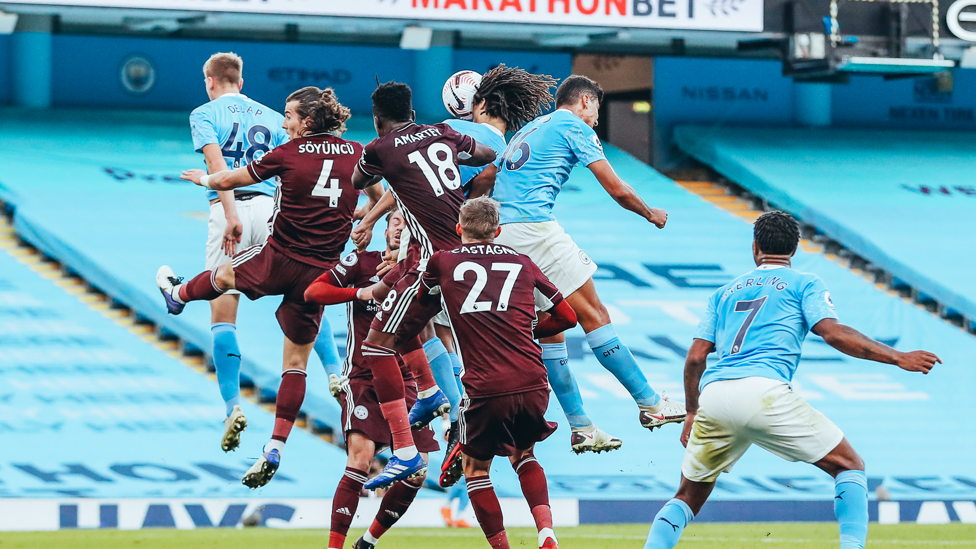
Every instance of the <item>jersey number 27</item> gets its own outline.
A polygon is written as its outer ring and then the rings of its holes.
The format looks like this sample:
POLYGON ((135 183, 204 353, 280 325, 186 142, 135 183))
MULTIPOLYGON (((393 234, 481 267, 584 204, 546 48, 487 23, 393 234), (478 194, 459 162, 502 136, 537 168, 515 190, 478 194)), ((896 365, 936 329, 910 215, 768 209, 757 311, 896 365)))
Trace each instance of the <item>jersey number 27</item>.
MULTIPOLYGON (((480 312, 490 312, 493 306, 493 302, 489 300, 485 301, 478 301, 488 282, 489 273, 482 265, 469 261, 465 261, 456 266, 453 273, 454 282, 463 282, 468 272, 474 272, 476 278, 460 309, 460 314, 464 314, 480 312)), ((522 264, 512 263, 491 263, 491 272, 506 272, 507 274, 499 295, 499 299, 496 309, 498 311, 507 311, 510 299, 515 283, 522 268, 522 264)))

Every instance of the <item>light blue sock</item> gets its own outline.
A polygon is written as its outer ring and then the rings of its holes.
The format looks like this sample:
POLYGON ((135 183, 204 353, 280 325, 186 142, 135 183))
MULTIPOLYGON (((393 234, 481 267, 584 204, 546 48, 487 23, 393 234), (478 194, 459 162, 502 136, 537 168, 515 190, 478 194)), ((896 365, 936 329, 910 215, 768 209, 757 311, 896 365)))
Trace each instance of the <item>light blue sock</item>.
POLYGON ((453 353, 448 353, 451 360, 456 384, 458 388, 459 394, 463 397, 464 393, 464 389, 463 384, 461 378, 462 368, 462 363, 460 359, 457 354, 453 353))
POLYGON ((694 514, 686 503, 678 499, 670 499, 663 507, 654 518, 644 549, 671 549, 677 545, 685 528, 694 518, 694 514))
POLYGON ((868 531, 868 506, 867 479, 864 471, 848 470, 838 474, 835 479, 835 488, 834 511, 839 523, 840 541, 840 549, 863 549, 865 545, 868 531))
POLYGON ((328 375, 334 374, 338 376, 342 376, 343 366, 343 361, 339 356, 331 326, 326 316, 323 314, 321 322, 319 334, 314 345, 314 350, 320 359, 327 374, 328 375))
POLYGON ((233 411, 233 406, 241 404, 240 391, 240 378, 241 356, 236 336, 236 325, 229 323, 213 323, 212 327, 213 347, 213 359, 220 393, 225 403, 227 416, 233 411))
POLYGON ((458 392, 453 370, 453 365, 446 348, 439 338, 435 337, 424 343, 423 347, 434 378, 438 386, 448 399, 451 406, 449 417, 451 423, 458 420, 458 411, 461 398, 458 392))
POLYGON ((569 422, 572 427, 585 427, 593 425, 592 421, 587 416, 583 408, 582 400, 576 380, 569 368, 567 347, 565 343, 557 343, 555 344, 542 344, 542 357, 548 374, 549 382, 569 422))
POLYGON ((660 402, 660 396, 652 389, 628 347, 622 345, 611 323, 586 334, 586 339, 595 356, 602 365, 619 380, 630 393, 639 406, 652 406, 660 402))

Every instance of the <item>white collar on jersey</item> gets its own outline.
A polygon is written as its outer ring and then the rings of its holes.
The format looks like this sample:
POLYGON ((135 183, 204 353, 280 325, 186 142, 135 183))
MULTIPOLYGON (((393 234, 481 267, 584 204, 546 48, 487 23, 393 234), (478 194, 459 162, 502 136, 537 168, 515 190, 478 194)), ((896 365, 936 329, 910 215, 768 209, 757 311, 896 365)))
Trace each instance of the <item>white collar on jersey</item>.
POLYGON ((757 270, 770 270, 782 268, 786 268, 786 266, 782 265, 767 264, 763 264, 759 266, 758 265, 757 270))
POLYGON ((241 93, 235 92, 227 92, 229 93, 225 93, 218 97, 218 99, 224 97, 240 97, 245 99, 249 98, 245 95, 241 93))
POLYGON ((486 123, 481 123, 481 125, 485 126, 491 130, 500 137, 504 138, 505 136, 503 132, 493 125, 486 123))

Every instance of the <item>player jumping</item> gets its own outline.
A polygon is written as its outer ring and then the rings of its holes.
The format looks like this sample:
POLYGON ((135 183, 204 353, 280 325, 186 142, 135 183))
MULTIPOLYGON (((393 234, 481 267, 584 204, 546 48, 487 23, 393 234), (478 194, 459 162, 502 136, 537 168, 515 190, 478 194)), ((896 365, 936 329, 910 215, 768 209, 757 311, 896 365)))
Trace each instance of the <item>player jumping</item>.
MULTIPOLYGON (((511 68, 502 64, 486 73, 471 101, 473 116, 472 121, 452 119, 443 122, 460 133, 471 137, 479 143, 489 145, 499 156, 506 147, 505 136, 507 132, 515 132, 541 114, 554 101, 550 90, 557 82, 549 76, 532 74, 519 68, 511 68)), ((421 340, 436 383, 444 392, 451 404, 450 419, 452 425, 449 434, 446 463, 453 463, 457 457, 457 415, 463 389, 459 379, 462 366, 457 354, 445 314, 440 313, 421 335, 421 340)), ((353 237, 358 246, 368 242, 368 235, 376 221, 386 212, 396 205, 389 191, 354 230, 353 237)), ((486 166, 459 165, 459 169, 465 193, 470 189, 469 184, 486 166)))
POLYGON ((367 483, 365 488, 372 489, 407 478, 425 469, 426 463, 419 455, 411 435, 411 424, 426 424, 436 416, 449 410, 449 401, 437 387, 418 337, 398 342, 394 336, 400 327, 422 319, 425 324, 431 315, 416 313, 415 300, 420 284, 420 276, 434 251, 454 248, 461 241, 454 229, 460 207, 464 200, 458 164, 484 165, 492 161, 496 155, 490 148, 441 124, 432 126, 415 124, 410 87, 403 83, 389 82, 378 87, 372 96, 374 123, 379 137, 366 146, 353 179, 357 188, 369 187, 385 178, 416 242, 416 256, 405 260, 402 276, 385 296, 380 296, 382 305, 362 346, 364 357, 373 374, 375 390, 384 416, 389 422, 393 438, 393 456, 382 472, 367 483), (421 410, 421 419, 411 422, 404 400, 404 387, 394 352, 398 352, 417 379, 419 392, 417 409, 421 410))
POLYGON ((926 351, 899 352, 838 322, 830 295, 820 277, 791 269, 791 260, 799 241, 799 226, 789 214, 776 211, 762 214, 755 223, 752 251, 757 268, 731 281, 712 295, 686 360, 685 378, 688 418, 680 438, 686 448, 679 491, 655 516, 645 549, 671 549, 706 501, 720 472, 728 472, 753 443, 789 461, 803 461, 814 465, 835 478, 834 510, 840 525, 840 549, 864 549, 868 530, 868 487, 862 459, 835 424, 791 390, 790 384, 799 362, 803 342, 809 330, 822 337, 827 344, 850 356, 898 366, 907 371, 927 374, 941 359, 926 351), (706 356, 717 350, 718 361, 706 367, 706 356))
POLYGON ((501 510, 489 476, 492 458, 496 456, 507 456, 519 479, 539 532, 539 548, 554 549, 558 547, 552 525, 546 477, 533 452, 534 446, 554 432, 557 425, 545 420, 550 395, 541 350, 534 339, 559 333, 576 325, 576 315, 557 289, 529 258, 508 247, 492 243, 499 232, 498 203, 489 198, 483 197, 465 202, 456 231, 462 235, 462 245, 450 251, 440 251, 431 258, 422 279, 421 302, 441 302, 448 312, 465 367, 462 378, 466 393, 461 409, 460 424, 460 446, 463 454, 464 472, 472 506, 492 548, 509 548, 501 510), (549 312, 549 316, 537 324, 536 309, 549 312))
MULTIPOLYGON (((358 506, 361 490, 367 479, 370 464, 375 454, 392 443, 390 428, 384 419, 375 393, 372 373, 365 363, 360 345, 365 338, 378 307, 372 299, 370 289, 378 281, 377 267, 383 263, 383 253, 368 252, 351 252, 328 272, 320 276, 305 292, 305 299, 324 305, 347 303, 348 328, 347 353, 343 375, 345 382, 343 398, 343 427, 346 437, 348 458, 346 470, 335 491, 328 548, 341 549, 358 506)), ((372 549, 379 539, 407 511, 426 477, 421 476, 395 483, 384 495, 375 519, 368 531, 355 544, 355 549, 372 549)), ((394 212, 388 216, 386 233, 387 254, 398 249, 403 220, 401 212, 394 212)), ((427 460, 427 453, 439 450, 430 426, 412 432, 422 459, 427 460)), ((406 388, 406 402, 409 406, 416 400, 417 390, 410 372, 404 368, 402 373, 406 388)))
MULTIPOLYGON (((195 150, 203 154, 209 174, 242 167, 290 139, 282 127, 283 117, 277 112, 241 94, 243 61, 234 53, 216 53, 203 66, 207 94, 211 101, 193 111, 189 118, 195 150)), ((206 190, 210 206, 205 269, 213 270, 230 261, 236 250, 263 244, 267 241, 269 228, 268 221, 273 213, 276 182, 262 181, 230 191, 206 190)), ((226 452, 236 449, 240 443, 240 435, 248 423, 240 405, 240 376, 241 354, 236 335, 236 320, 239 298, 238 291, 229 291, 211 302, 213 349, 212 354, 218 385, 226 407, 225 428, 220 447, 226 452)), ((338 368, 339 359, 327 320, 321 329, 325 335, 316 347, 326 368, 333 364, 338 368)))
MULTIPOLYGON (((556 197, 575 166, 586 165, 617 203, 662 229, 668 219, 665 210, 648 207, 632 187, 618 177, 606 159, 600 142, 593 128, 597 125, 603 90, 589 78, 574 75, 565 80, 556 91, 556 111, 532 121, 516 134, 502 155, 472 183, 471 196, 487 195, 494 185, 494 196, 501 204, 500 214, 503 230, 498 241, 530 257, 560 290, 577 314, 589 345, 599 362, 623 384, 638 404, 641 425, 651 430, 667 423, 684 421, 685 412, 683 404, 662 397, 652 389, 630 350, 617 337, 607 310, 600 300, 592 278, 598 267, 573 241, 558 224, 552 212, 556 197)), ((543 355, 551 384, 572 428, 571 445, 576 452, 613 450, 620 447, 621 441, 597 428, 585 413, 577 383, 568 366, 568 354, 564 336, 560 334, 543 340, 543 355)))
POLYGON ((214 299, 235 288, 252 300, 269 295, 282 295, 283 299, 276 315, 285 336, 282 381, 278 389, 274 432, 261 457, 245 474, 242 482, 253 489, 267 484, 279 466, 282 451, 304 399, 307 361, 318 333, 323 310, 320 305, 304 302, 304 291, 321 273, 335 265, 348 239, 359 192, 352 187, 352 174, 362 149, 360 144, 339 138, 351 113, 339 103, 332 89, 306 87, 291 94, 287 99, 283 126, 292 140, 243 167, 208 175, 200 169, 183 172, 183 178, 213 190, 231 190, 276 177, 282 181, 276 192, 271 233, 266 244, 250 247, 235 255, 232 262, 202 273, 184 284, 166 265, 157 272, 157 283, 171 314, 180 314, 187 302, 214 299))

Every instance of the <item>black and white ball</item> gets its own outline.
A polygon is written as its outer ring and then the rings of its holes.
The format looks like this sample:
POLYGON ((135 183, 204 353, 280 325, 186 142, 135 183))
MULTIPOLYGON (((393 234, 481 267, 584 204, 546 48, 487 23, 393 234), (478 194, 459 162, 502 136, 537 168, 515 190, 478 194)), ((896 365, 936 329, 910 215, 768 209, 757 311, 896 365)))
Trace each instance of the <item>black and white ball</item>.
POLYGON ((442 97, 445 107, 454 117, 466 120, 471 120, 473 116, 473 100, 483 76, 475 71, 465 70, 454 74, 446 81, 442 91, 442 97))

